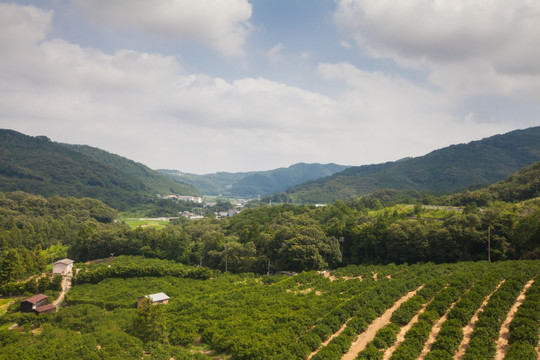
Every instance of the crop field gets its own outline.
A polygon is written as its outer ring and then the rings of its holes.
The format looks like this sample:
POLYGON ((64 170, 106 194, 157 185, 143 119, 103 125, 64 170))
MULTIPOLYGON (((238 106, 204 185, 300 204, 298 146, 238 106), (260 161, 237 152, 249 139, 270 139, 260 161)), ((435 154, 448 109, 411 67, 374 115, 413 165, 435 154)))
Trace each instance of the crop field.
POLYGON ((125 333, 134 334, 130 327, 137 315, 137 297, 164 291, 170 298, 169 304, 159 306, 158 327, 152 329, 155 342, 167 344, 168 349, 187 351, 181 358, 216 359, 393 359, 537 359, 540 312, 540 285, 537 279, 540 269, 539 261, 477 262, 473 263, 367 266, 350 266, 330 272, 307 272, 291 276, 258 276, 251 274, 198 273, 187 266, 185 273, 179 272, 178 265, 172 262, 121 256, 113 265, 88 266, 66 297, 68 306, 57 313, 84 311, 87 320, 79 320, 92 325, 93 309, 125 333), (175 276, 166 275, 169 268, 175 276))

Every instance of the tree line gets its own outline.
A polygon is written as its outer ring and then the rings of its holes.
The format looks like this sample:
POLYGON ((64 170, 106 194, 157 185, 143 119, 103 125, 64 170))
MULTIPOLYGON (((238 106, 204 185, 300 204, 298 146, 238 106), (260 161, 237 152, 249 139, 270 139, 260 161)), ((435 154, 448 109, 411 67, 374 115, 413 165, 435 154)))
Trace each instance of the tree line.
POLYGON ((48 199, 38 196, 18 192, 0 194, 0 265, 3 279, 13 281, 42 268, 45 260, 38 250, 60 245, 67 247, 67 256, 80 262, 117 255, 141 255, 151 258, 167 259, 191 265, 200 265, 224 271, 265 273, 269 272, 315 270, 362 263, 400 263, 433 262, 437 263, 489 259, 494 260, 538 258, 540 254, 538 239, 540 235, 540 201, 532 200, 517 204, 498 201, 483 207, 468 204, 460 208, 428 207, 421 204, 385 206, 373 197, 354 198, 349 201, 337 201, 324 207, 284 205, 272 206, 261 205, 224 219, 209 217, 194 221, 176 220, 161 230, 140 227, 135 229, 115 220, 117 212, 97 200, 53 197, 48 199), (9 270, 12 262, 22 264, 24 269, 9 270), (14 261, 15 251, 19 260, 14 261))

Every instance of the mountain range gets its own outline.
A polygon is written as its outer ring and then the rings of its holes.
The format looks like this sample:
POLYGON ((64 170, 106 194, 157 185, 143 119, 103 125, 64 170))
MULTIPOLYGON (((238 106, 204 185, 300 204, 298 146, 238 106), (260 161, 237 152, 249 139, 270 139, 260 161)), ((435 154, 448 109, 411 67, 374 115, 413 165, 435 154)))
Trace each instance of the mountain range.
POLYGON ((243 172, 236 173, 224 172, 220 172, 212 174, 200 175, 185 173, 175 170, 158 169, 157 171, 169 177, 174 180, 189 184, 197 188, 205 195, 220 195, 224 196, 252 198, 259 196, 263 196, 287 190, 289 187, 303 183, 307 181, 325 177, 341 171, 347 168, 348 166, 334 164, 314 164, 298 163, 285 168, 281 168, 265 171, 243 172))
POLYGON ((381 189, 412 190, 422 192, 440 193, 457 191, 476 186, 488 185, 498 181, 528 165, 540 160, 540 127, 533 127, 487 138, 465 144, 454 145, 431 152, 423 156, 380 164, 350 167, 336 174, 294 186, 286 191, 269 198, 279 201, 302 203, 330 202, 339 199, 344 199, 368 194, 381 189))
POLYGON ((10 130, 0 130, 0 191, 22 191, 47 197, 52 195, 96 198, 113 207, 121 209, 154 199, 157 194, 175 194, 196 195, 200 192, 190 185, 176 182, 141 164, 96 148, 85 146, 57 143, 44 136, 33 137, 10 130))
POLYGON ((540 127, 532 127, 463 144, 455 145, 440 149, 423 156, 379 164, 349 167, 335 164, 296 164, 289 167, 265 171, 237 173, 219 173, 204 175, 187 174, 177 170, 153 170, 144 165, 111 153, 85 145, 73 145, 54 142, 44 136, 31 137, 12 130, 0 130, 0 191, 23 191, 48 197, 52 195, 96 198, 119 210, 141 203, 155 200, 157 194, 196 195, 205 194, 241 197, 269 196, 269 200, 302 203, 320 203, 370 194, 381 189, 407 190, 425 193, 450 193, 492 184, 540 160, 540 127))

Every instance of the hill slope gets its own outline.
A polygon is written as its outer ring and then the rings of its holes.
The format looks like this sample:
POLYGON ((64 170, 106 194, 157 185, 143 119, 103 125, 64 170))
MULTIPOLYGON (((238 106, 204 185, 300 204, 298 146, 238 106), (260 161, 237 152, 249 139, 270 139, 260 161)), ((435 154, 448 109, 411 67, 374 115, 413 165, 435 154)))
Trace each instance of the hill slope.
POLYGON ((110 153, 86 146, 78 146, 56 143, 44 136, 32 137, 10 130, 0 130, 0 191, 14 191, 18 190, 45 196, 53 195, 96 198, 115 208, 120 208, 148 200, 158 194, 194 194, 199 192, 189 185, 177 183, 143 165, 110 153))
POLYGON ((434 151, 424 156, 375 165, 352 167, 329 177, 312 181, 290 188, 284 194, 280 194, 275 198, 296 202, 327 202, 339 199, 346 199, 356 195, 364 195, 380 189, 415 190, 419 191, 448 192, 466 188, 478 184, 492 184, 528 165, 540 160, 540 126, 523 130, 518 130, 465 144, 455 145, 434 151))
POLYGON ((278 192, 283 191, 292 186, 311 180, 331 175, 347 168, 347 166, 333 164, 311 164, 299 163, 286 168, 282 168, 266 171, 235 173, 221 172, 212 174, 200 175, 183 173, 176 170, 156 170, 176 181, 185 182, 199 188, 204 195, 218 195, 244 197, 254 197, 258 195, 266 195, 278 192))

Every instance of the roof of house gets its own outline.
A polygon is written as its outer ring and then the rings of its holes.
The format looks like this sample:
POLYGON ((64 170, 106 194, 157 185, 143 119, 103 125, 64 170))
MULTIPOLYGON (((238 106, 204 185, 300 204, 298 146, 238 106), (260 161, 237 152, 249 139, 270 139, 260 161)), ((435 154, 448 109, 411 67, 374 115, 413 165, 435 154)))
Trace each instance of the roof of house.
POLYGON ((165 293, 162 292, 158 293, 145 296, 148 298, 153 302, 158 302, 170 299, 165 293))
POLYGON ((38 302, 48 298, 49 297, 43 294, 37 294, 24 300, 20 302, 28 302, 33 304, 38 303, 38 302))
POLYGON ((66 259, 59 260, 53 263, 53 265, 60 264, 69 265, 74 263, 74 260, 69 259, 65 258, 66 259))
POLYGON ((35 309, 34 310, 39 313, 47 312, 56 309, 56 306, 52 304, 48 304, 43 306, 38 307, 35 309))

